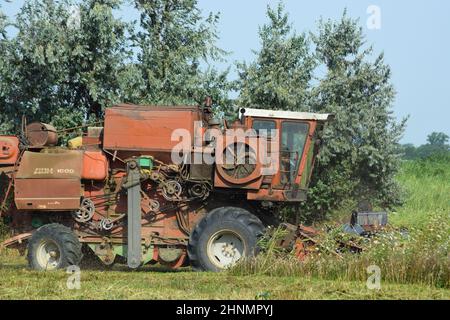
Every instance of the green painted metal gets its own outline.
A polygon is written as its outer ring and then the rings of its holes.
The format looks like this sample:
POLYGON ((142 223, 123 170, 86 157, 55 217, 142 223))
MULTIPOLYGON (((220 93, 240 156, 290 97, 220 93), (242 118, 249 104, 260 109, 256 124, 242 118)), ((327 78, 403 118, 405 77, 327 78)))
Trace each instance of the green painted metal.
POLYGON ((142 156, 140 157, 139 158, 139 165, 141 169, 147 169, 151 170, 153 167, 153 157, 149 156, 142 156))

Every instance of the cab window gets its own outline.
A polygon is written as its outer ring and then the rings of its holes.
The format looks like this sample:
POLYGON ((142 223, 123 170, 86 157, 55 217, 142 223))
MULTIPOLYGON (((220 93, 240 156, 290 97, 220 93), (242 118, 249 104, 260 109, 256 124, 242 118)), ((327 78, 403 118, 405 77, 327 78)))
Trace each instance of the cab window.
POLYGON ((257 133, 259 135, 271 137, 274 137, 275 135, 276 124, 275 121, 267 120, 254 120, 253 123, 252 127, 257 133))
POLYGON ((281 172, 281 183, 286 184, 293 183, 297 174, 298 168, 299 167, 309 129, 309 124, 304 122, 298 122, 284 121, 282 124, 282 133, 280 150, 281 172))

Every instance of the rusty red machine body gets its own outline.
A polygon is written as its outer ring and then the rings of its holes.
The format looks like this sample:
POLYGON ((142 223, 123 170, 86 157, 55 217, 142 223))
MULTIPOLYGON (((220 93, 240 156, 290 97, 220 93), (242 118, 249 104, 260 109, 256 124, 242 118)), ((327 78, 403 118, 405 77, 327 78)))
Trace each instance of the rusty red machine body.
POLYGON ((35 123, 28 126, 23 139, 11 136, 0 136, 0 213, 9 223, 14 234, 3 245, 22 248, 36 231, 48 224, 59 224, 71 229, 80 243, 89 249, 105 264, 112 264, 119 255, 127 260, 132 269, 142 264, 159 262, 174 268, 179 267, 196 258, 188 252, 188 246, 194 246, 196 229, 211 212, 228 208, 249 212, 266 227, 276 220, 273 213, 279 204, 304 202, 320 141, 320 134, 331 115, 254 109, 240 109, 239 120, 232 123, 215 120, 209 106, 152 106, 119 105, 106 109, 103 127, 89 127, 82 137, 68 147, 58 146, 57 130, 50 125, 35 123))

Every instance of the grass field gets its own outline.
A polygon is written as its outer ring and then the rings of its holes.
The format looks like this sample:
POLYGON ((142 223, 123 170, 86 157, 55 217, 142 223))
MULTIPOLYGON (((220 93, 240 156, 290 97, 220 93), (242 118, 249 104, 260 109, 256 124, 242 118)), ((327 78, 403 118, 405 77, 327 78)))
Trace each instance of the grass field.
POLYGON ((188 270, 173 272, 162 269, 145 267, 137 271, 130 271, 125 267, 116 266, 112 271, 85 270, 81 272, 81 288, 77 290, 68 290, 66 284, 68 276, 65 272, 38 272, 27 270, 24 258, 10 257, 8 263, 2 265, 0 271, 0 299, 158 299, 320 299, 450 299, 450 294, 449 290, 420 285, 382 284, 381 290, 368 290, 364 282, 320 280, 316 278, 296 276, 285 277, 257 276, 233 276, 226 273, 199 273, 188 270))
POLYGON ((391 213, 389 217, 391 223, 398 226, 413 227, 423 227, 429 220, 430 215, 435 214, 450 214, 450 160, 445 158, 433 161, 427 160, 408 161, 403 164, 401 172, 397 178, 406 191, 406 203, 396 211, 391 213))
MULTIPOLYGON (((186 269, 175 272, 156 267, 145 267, 133 272, 122 266, 115 266, 112 270, 106 271, 93 269, 81 270, 81 289, 67 290, 66 282, 69 276, 64 271, 52 272, 37 272, 28 270, 24 258, 11 251, 0 252, 0 299, 446 299, 450 299, 450 292, 448 275, 449 259, 448 253, 450 233, 447 220, 444 224, 432 219, 450 219, 450 162, 443 162, 406 162, 398 179, 408 192, 406 203, 389 217, 393 225, 407 227, 431 238, 424 244, 423 249, 434 254, 424 260, 414 259, 397 261, 392 255, 401 251, 390 251, 390 255, 380 257, 388 261, 382 265, 382 271, 386 273, 389 280, 382 278, 380 290, 367 290, 364 274, 358 274, 348 269, 361 267, 361 263, 370 263, 370 259, 376 259, 377 255, 368 255, 366 260, 357 258, 344 265, 348 270, 342 269, 342 264, 337 264, 337 268, 331 269, 333 263, 326 261, 312 266, 323 270, 310 270, 306 268, 292 269, 292 265, 273 268, 269 271, 256 268, 249 271, 245 267, 218 274, 210 273, 199 273, 186 269), (433 231, 433 223, 437 224, 442 229, 433 231), (426 276, 429 269, 430 281, 426 276)), ((380 247, 375 247, 374 252, 378 255, 380 247)), ((409 255, 418 253, 412 250, 409 255)))

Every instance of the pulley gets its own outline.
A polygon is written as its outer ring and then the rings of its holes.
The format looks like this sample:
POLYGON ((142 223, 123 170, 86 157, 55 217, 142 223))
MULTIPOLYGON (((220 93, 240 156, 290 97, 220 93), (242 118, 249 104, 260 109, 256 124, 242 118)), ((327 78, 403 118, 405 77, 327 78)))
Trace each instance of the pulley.
POLYGON ((74 220, 80 223, 85 223, 91 220, 94 215, 95 211, 95 206, 92 200, 88 198, 84 198, 82 201, 79 209, 73 213, 74 220))

